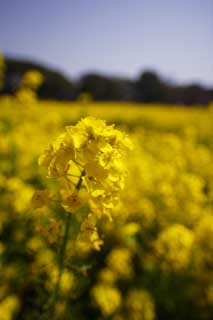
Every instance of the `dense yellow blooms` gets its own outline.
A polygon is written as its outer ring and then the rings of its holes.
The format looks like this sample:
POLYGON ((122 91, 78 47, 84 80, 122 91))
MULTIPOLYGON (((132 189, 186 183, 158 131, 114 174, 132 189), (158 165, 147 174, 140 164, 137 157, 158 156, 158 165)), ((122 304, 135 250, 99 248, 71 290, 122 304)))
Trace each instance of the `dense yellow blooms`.
POLYGON ((181 319, 186 314, 198 320, 210 320, 212 316, 213 291, 212 254, 213 217, 212 213, 213 195, 212 108, 193 108, 189 109, 162 106, 110 103, 104 104, 92 102, 88 97, 75 103, 64 103, 37 100, 35 89, 40 81, 27 79, 35 84, 27 84, 26 79, 16 96, 0 98, 0 283, 0 320, 38 319, 47 312, 59 280, 59 288, 53 310, 55 319, 103 319, 124 320, 181 319), (64 252, 64 266, 60 267, 60 252, 63 242, 67 217, 70 217, 70 227, 64 252), (131 150, 130 139, 135 147, 131 150), (115 123, 117 129, 110 124, 115 123), (127 132, 128 136, 120 132, 127 132))
POLYGON ((108 316, 114 313, 119 307, 121 303, 121 296, 119 291, 117 288, 107 285, 97 284, 92 290, 91 294, 94 301, 100 308, 102 313, 104 316, 108 316))
POLYGON ((113 249, 110 253, 107 258, 107 264, 110 269, 118 276, 122 277, 126 277, 131 276, 132 272, 131 261, 131 252, 126 248, 116 248, 118 249, 113 249))
POLYGON ((133 289, 128 293, 126 302, 128 310, 129 315, 128 318, 134 320, 154 320, 155 316, 154 304, 151 297, 149 293, 144 290, 133 289))
MULTIPOLYGON (((74 277, 72 273, 66 270, 64 270, 64 271, 61 278, 60 285, 60 290, 63 295, 64 295, 68 294, 73 287, 74 285, 74 277)), ((53 290, 57 281, 59 271, 56 269, 52 269, 49 274, 49 278, 46 284, 47 287, 50 291, 53 290)))
POLYGON ((193 232, 189 230, 185 227, 181 225, 175 224, 167 228, 160 233, 155 245, 156 251, 157 256, 162 260, 162 267, 171 270, 177 271, 187 266, 190 261, 191 252, 193 243, 193 232))
POLYGON ((7 297, 2 301, 0 303, 0 311, 1 319, 4 320, 10 320, 14 319, 14 317, 16 313, 18 310, 19 306, 19 302, 17 297, 13 295, 7 297))

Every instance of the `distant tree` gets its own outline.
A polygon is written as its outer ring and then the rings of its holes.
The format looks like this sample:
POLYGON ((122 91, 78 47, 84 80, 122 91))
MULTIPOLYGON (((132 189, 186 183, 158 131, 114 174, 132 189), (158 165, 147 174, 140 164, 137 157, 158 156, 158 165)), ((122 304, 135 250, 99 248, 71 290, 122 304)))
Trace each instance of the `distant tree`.
POLYGON ((203 89, 200 85, 196 84, 193 84, 182 88, 182 100, 184 104, 189 105, 200 105, 207 104, 209 100, 209 98, 206 90, 203 89))
POLYGON ((84 76, 83 76, 80 81, 78 87, 79 87, 79 91, 80 93, 85 92, 89 93, 92 97, 92 99, 97 100, 101 100, 105 99, 106 95, 107 95, 107 91, 106 86, 107 88, 107 83, 108 79, 107 78, 97 74, 89 74, 84 76))
POLYGON ((135 91, 136 96, 136 100, 140 102, 164 102, 164 101, 166 97, 166 86, 155 72, 151 71, 145 71, 140 77, 136 83, 135 86, 136 93, 135 91))
POLYGON ((90 94, 94 100, 103 101, 127 101, 132 99, 131 85, 131 81, 125 80, 126 79, 113 78, 109 78, 101 75, 95 74, 87 74, 81 78, 78 86, 79 88, 79 93, 86 92, 90 94))
POLYGON ((52 73, 44 74, 45 79, 38 91, 38 94, 40 97, 49 99, 50 98, 58 100, 75 100, 77 95, 76 86, 71 81, 66 79, 64 76, 57 72, 50 72, 52 73))
POLYGON ((15 93, 19 87, 24 74, 30 70, 35 70, 39 72, 43 75, 43 81, 37 92, 39 98, 45 99, 62 100, 76 100, 83 93, 89 94, 92 100, 103 101, 134 101, 148 103, 162 103, 173 104, 196 105, 208 105, 213 99, 213 88, 207 89, 198 84, 192 84, 183 86, 177 85, 169 81, 163 80, 156 72, 149 70, 143 72, 139 78, 135 81, 119 77, 111 77, 96 73, 86 74, 78 81, 74 82, 67 78, 59 72, 50 69, 40 64, 22 60, 23 61, 5 58, 5 61, 1 60, 0 54, 0 81, 1 93, 15 93))
POLYGON ((0 50, 0 91, 1 91, 4 85, 4 79, 5 67, 5 63, 3 54, 2 54, 0 50))
POLYGON ((206 92, 208 92, 208 96, 209 98, 208 103, 211 103, 212 106, 213 102, 213 89, 210 89, 206 92))

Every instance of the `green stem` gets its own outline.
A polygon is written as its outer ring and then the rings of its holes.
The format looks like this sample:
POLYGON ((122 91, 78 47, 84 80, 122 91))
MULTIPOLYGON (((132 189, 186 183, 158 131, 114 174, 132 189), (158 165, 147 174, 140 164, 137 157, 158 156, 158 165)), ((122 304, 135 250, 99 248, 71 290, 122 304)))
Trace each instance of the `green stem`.
MULTIPOLYGON (((40 320, 45 319, 48 315, 48 319, 52 316, 54 316, 54 311, 56 302, 57 302, 60 291, 60 283, 64 268, 64 264, 66 253, 66 248, 69 236, 69 232, 71 221, 71 219, 72 213, 69 213, 65 212, 66 217, 65 224, 65 228, 61 246, 59 252, 59 271, 58 276, 53 295, 50 300, 48 304, 45 306, 43 315, 40 318, 40 320)), ((77 190, 79 190, 81 186, 83 180, 83 176, 85 176, 85 171, 83 170, 76 186, 75 186, 77 190)))
POLYGON ((59 294, 60 289, 60 285, 62 274, 63 274, 65 257, 66 253, 66 248, 68 240, 69 235, 69 231, 71 220, 71 213, 66 213, 65 228, 64 235, 62 240, 62 244, 59 253, 59 272, 54 293, 53 306, 54 306, 59 294))
POLYGON ((45 307, 45 309, 43 315, 40 319, 46 319, 47 315, 48 317, 48 319, 52 316, 54 315, 54 311, 56 302, 57 302, 60 291, 60 285, 62 274, 63 274, 65 257, 66 255, 66 249, 69 236, 69 232, 71 221, 71 219, 72 213, 66 213, 65 228, 63 238, 62 237, 62 242, 59 253, 59 271, 55 287, 54 292, 49 302, 45 307))
POLYGON ((74 187, 78 190, 79 190, 81 186, 83 179, 83 178, 85 175, 85 170, 83 170, 80 177, 78 182, 76 186, 74 187))

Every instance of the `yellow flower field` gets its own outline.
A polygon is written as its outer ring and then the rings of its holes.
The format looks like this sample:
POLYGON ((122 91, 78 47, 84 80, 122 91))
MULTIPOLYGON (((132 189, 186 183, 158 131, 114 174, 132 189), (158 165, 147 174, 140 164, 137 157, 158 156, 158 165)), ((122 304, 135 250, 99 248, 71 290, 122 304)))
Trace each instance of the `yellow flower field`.
POLYGON ((0 320, 24 320, 49 319, 68 320, 106 319, 119 320, 212 319, 213 301, 213 108, 191 108, 123 103, 100 103, 84 100, 67 103, 48 101, 38 101, 31 91, 24 90, 13 96, 0 97, 0 296, 0 320))

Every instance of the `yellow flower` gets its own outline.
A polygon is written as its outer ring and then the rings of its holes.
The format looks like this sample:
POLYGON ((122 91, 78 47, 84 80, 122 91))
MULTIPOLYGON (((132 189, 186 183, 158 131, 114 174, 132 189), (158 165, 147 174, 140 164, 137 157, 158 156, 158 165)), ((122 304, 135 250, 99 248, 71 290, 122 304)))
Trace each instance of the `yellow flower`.
POLYGON ((28 70, 23 76, 21 80, 21 86, 25 86, 30 88, 32 89, 36 89, 41 85, 43 81, 43 77, 41 73, 36 70, 28 70))
POLYGON ((79 241, 87 243, 96 250, 100 250, 100 248, 103 243, 103 242, 99 237, 97 230, 96 223, 96 217, 90 213, 83 221, 81 225, 81 229, 80 230, 81 232, 78 239, 79 241))
MULTIPOLYGON (((44 152, 40 157, 39 164, 47 168, 48 176, 59 180, 58 190, 61 195, 61 204, 66 211, 73 212, 82 207, 82 203, 79 194, 79 189, 86 188, 88 195, 88 205, 90 210, 90 214, 86 220, 82 222, 81 230, 84 230, 84 239, 85 237, 85 230, 84 225, 90 222, 92 214, 98 219, 105 215, 112 221, 112 214, 113 209, 118 202, 120 193, 123 188, 126 171, 124 163, 124 157, 129 145, 127 137, 121 132, 115 129, 114 126, 107 126, 105 121, 96 119, 91 117, 87 117, 78 122, 75 126, 67 126, 66 131, 59 136, 44 152), (76 173, 76 167, 78 172, 76 173)), ((102 240, 100 240, 95 225, 94 230, 90 236, 87 236, 95 249, 99 250, 102 240)), ((48 201, 44 199, 43 202, 48 201)))
POLYGON ((66 211, 71 212, 71 213, 74 212, 81 207, 82 207, 83 203, 82 198, 81 200, 80 194, 78 190, 74 190, 73 193, 71 193, 66 190, 61 190, 62 205, 66 211))
POLYGON ((106 261, 109 268, 116 274, 121 277, 128 277, 132 275, 132 268, 131 261, 132 255, 130 251, 126 248, 115 248, 117 249, 113 249, 107 257, 106 261))
POLYGON ((194 236, 192 231, 181 225, 175 224, 162 231, 159 235, 155 245, 157 256, 161 259, 161 263, 162 267, 166 269, 166 270, 171 269, 175 271, 178 271, 188 266, 191 257, 193 241, 194 241, 194 236))
POLYGON ((45 149, 41 156, 39 157, 39 161, 38 161, 40 166, 43 166, 48 167, 50 164, 54 155, 54 150, 52 145, 49 146, 49 147, 45 149))
POLYGON ((37 190, 39 191, 35 191, 33 195, 31 200, 31 204, 34 209, 43 207, 44 206, 52 206, 52 205, 54 201, 54 197, 52 193, 47 190, 37 190))
POLYGON ((13 295, 6 297, 2 302, 1 300, 0 306, 0 310, 1 320, 10 320, 14 319, 14 316, 15 314, 18 310, 20 306, 20 305, 19 301, 17 297, 13 295))
POLYGON ((107 285, 99 284, 92 288, 91 295, 94 300, 94 301, 100 309, 103 315, 105 316, 109 316, 113 314, 119 307, 121 304, 121 295, 118 289, 114 287, 107 285))
POLYGON ((134 289, 130 291, 129 292, 127 298, 126 304, 127 304, 129 315, 129 319, 136 320, 141 320, 139 319, 148 320, 154 320, 155 316, 154 305, 153 301, 150 295, 147 291, 140 289, 134 289))

